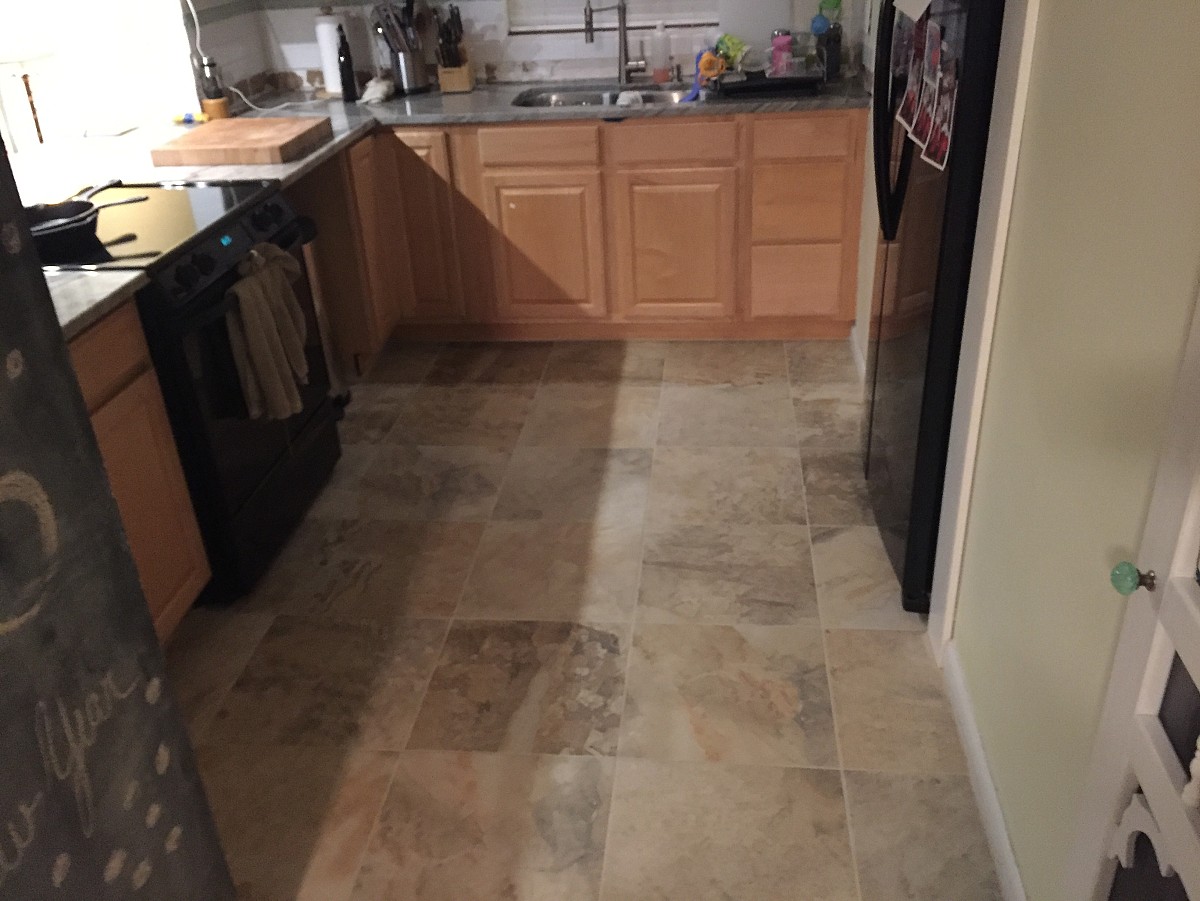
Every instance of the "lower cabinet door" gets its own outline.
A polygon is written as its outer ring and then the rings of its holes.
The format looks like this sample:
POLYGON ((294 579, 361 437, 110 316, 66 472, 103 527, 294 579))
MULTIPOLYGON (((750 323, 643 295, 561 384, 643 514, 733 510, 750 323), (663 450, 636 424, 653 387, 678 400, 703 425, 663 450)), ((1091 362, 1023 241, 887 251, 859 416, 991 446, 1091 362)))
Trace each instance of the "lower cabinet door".
POLYGON ((161 639, 169 636, 210 579, 209 566, 155 373, 151 370, 143 373, 92 415, 92 423, 150 611, 161 639))
POLYGON ((612 179, 613 242, 617 276, 618 308, 623 319, 732 319, 735 312, 735 278, 737 215, 737 177, 734 168, 685 169, 620 171, 612 179))
POLYGON ((496 315, 499 320, 600 319, 607 315, 602 177, 597 170, 531 170, 516 172, 484 172, 485 209, 490 225, 496 288, 496 315))

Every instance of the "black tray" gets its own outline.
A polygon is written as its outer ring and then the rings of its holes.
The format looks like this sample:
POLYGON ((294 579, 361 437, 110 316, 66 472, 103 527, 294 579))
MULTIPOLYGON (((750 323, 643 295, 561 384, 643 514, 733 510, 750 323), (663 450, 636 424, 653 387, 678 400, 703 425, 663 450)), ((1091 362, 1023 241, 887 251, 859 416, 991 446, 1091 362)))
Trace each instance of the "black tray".
POLYGON ((765 98, 791 95, 816 93, 822 89, 825 83, 823 74, 818 72, 801 75, 778 77, 751 77, 731 79, 722 78, 717 81, 717 93, 720 97, 749 99, 761 97, 765 98))

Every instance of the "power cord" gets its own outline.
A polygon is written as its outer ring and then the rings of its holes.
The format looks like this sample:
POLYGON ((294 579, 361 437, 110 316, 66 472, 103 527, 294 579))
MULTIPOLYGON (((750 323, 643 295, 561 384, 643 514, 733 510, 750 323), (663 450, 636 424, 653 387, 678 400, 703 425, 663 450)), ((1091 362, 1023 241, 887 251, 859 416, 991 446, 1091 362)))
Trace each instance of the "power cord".
MULTIPOLYGON (((265 107, 259 106, 252 102, 247 95, 235 86, 227 85, 226 89, 239 97, 250 109, 261 112, 266 112, 298 106, 304 106, 326 101, 319 99, 286 102, 272 107, 265 107)), ((191 16, 194 28, 194 48, 197 56, 202 60, 209 55, 201 48, 201 27, 194 0, 185 0, 187 6, 191 16)))

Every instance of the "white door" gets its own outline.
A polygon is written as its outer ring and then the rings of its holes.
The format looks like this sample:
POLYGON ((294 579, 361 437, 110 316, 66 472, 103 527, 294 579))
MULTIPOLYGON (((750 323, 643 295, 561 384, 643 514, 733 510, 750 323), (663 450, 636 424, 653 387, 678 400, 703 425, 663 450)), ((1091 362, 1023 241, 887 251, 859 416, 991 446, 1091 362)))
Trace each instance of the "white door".
POLYGON ((1200 759, 1195 733, 1200 718, 1200 606, 1196 559, 1200 548, 1200 318, 1194 320, 1173 402, 1172 412, 1137 566, 1146 576, 1143 586, 1134 588, 1137 572, 1125 587, 1130 593, 1078 822, 1077 835, 1067 872, 1066 901, 1200 900, 1200 779, 1200 759), (1156 856, 1158 872, 1147 872, 1156 856))

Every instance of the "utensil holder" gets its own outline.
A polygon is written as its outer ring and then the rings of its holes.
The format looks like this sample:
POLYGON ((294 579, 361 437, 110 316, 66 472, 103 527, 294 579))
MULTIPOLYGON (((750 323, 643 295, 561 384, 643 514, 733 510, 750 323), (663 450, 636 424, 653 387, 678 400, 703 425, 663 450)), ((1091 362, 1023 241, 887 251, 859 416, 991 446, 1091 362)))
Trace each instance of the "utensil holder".
POLYGON ((438 65, 438 79, 441 92, 446 93, 468 93, 473 91, 476 83, 474 71, 469 62, 465 47, 459 45, 459 53, 463 64, 457 67, 449 68, 438 65))

